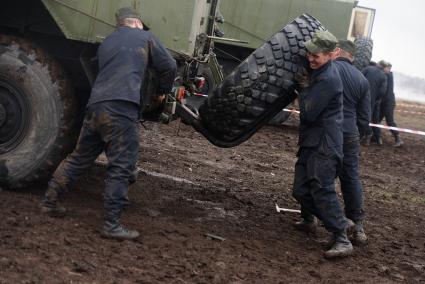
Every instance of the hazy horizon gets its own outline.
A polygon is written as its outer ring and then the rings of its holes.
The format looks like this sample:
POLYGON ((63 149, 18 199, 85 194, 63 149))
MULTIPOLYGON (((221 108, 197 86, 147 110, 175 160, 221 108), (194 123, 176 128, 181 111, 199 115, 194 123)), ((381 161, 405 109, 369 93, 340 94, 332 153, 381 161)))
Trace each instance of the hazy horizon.
POLYGON ((425 49, 425 40, 423 28, 425 25, 425 18, 423 14, 425 10, 425 1, 421 0, 390 1, 386 0, 360 0, 358 5, 376 9, 376 14, 374 24, 372 31, 372 38, 374 42, 373 56, 373 60, 376 61, 383 59, 392 63, 394 71, 400 72, 407 75, 419 77, 425 79, 425 73, 424 69, 425 63, 425 56, 422 55, 425 49))

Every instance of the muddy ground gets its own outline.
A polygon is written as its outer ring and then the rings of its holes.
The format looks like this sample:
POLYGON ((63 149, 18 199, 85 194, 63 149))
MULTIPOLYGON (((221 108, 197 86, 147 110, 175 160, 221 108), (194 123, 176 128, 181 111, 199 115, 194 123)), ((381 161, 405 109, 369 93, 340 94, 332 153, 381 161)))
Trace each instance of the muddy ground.
MULTIPOLYGON (((228 149, 216 148, 186 125, 174 122, 170 125, 147 124, 148 130, 141 129, 141 147, 139 165, 142 171, 130 192, 132 203, 123 216, 124 223, 142 232, 140 240, 119 242, 99 238, 98 230, 102 215, 102 195, 104 167, 96 166, 80 180, 74 191, 67 195, 64 204, 70 212, 65 219, 52 219, 39 214, 38 204, 46 187, 36 186, 19 191, 0 191, 0 283, 314 283, 319 282, 334 283, 353 282, 362 283, 425 282, 425 136, 403 134, 404 147, 396 149, 389 133, 384 132, 384 146, 373 145, 361 148, 361 175, 365 193, 366 229, 370 242, 366 247, 356 247, 354 256, 346 259, 329 261, 322 257, 323 243, 327 236, 322 226, 315 238, 293 230, 292 224, 297 220, 297 214, 278 214, 274 209, 275 201, 282 207, 299 208, 291 196, 297 139, 297 117, 292 118, 281 127, 265 127, 251 139, 239 147, 228 149)), ((425 130, 425 116, 396 112, 400 126, 425 130)), ((398 109, 413 110, 408 105, 398 109)))

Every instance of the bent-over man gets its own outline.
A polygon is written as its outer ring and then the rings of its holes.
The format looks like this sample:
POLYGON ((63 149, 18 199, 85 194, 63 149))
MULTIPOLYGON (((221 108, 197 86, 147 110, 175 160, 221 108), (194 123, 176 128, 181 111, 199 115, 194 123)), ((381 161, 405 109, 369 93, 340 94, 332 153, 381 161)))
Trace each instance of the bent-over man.
POLYGON ((42 205, 42 212, 51 215, 63 215, 66 211, 58 202, 58 198, 65 192, 71 189, 77 178, 86 171, 103 150, 108 159, 107 175, 105 181, 104 204, 105 214, 101 235, 108 238, 123 239, 136 239, 140 234, 134 230, 128 230, 121 225, 120 218, 124 206, 128 204, 128 187, 135 171, 138 154, 139 144, 138 123, 141 98, 141 90, 148 63, 157 71, 160 85, 159 94, 165 94, 171 90, 176 71, 176 62, 160 42, 151 32, 143 30, 143 25, 140 14, 134 9, 130 7, 120 8, 116 15, 118 29, 107 37, 98 49, 99 72, 88 102, 84 121, 76 148, 58 167, 49 183, 42 205))

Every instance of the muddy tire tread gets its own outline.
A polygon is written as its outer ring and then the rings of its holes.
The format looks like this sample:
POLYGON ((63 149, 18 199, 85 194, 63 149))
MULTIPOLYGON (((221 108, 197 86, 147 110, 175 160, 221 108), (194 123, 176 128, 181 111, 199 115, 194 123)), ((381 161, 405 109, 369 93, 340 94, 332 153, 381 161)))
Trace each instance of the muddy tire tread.
MULTIPOLYGON (((34 182, 38 182, 46 180, 50 178, 51 174, 60 162, 73 148, 78 137, 78 132, 80 123, 79 116, 76 114, 81 107, 68 78, 65 72, 58 62, 41 49, 24 39, 12 36, 6 36, 2 35, 0 38, 0 45, 4 51, 16 54, 16 57, 29 62, 33 65, 37 65, 37 73, 41 70, 48 70, 41 79, 42 83, 52 89, 56 89, 55 94, 61 113, 57 113, 59 122, 55 129, 50 129, 57 133, 52 143, 41 144, 42 150, 36 156, 40 159, 26 161, 32 165, 28 172, 22 173, 15 177, 10 175, 2 183, 5 187, 12 188, 18 188, 28 186, 34 182)), ((14 156, 13 151, 7 157, 8 161, 13 161, 14 156)), ((21 151, 35 151, 32 149, 25 149, 21 151)), ((1 161, 4 155, 0 155, 1 161)), ((37 143, 44 143, 42 140, 37 143)))
POLYGON ((324 28, 317 20, 308 15, 304 14, 282 29, 256 50, 236 68, 214 92, 207 102, 200 110, 203 122, 217 136, 226 141, 233 141, 247 132, 264 124, 283 108, 291 102, 293 93, 297 86, 294 80, 294 75, 298 73, 305 73, 304 60, 306 53, 304 42, 310 39, 313 33, 324 28))
POLYGON ((356 48, 355 58, 353 64, 353 65, 361 71, 370 64, 372 56, 373 46, 373 42, 371 38, 362 36, 355 39, 354 44, 355 42, 356 48))

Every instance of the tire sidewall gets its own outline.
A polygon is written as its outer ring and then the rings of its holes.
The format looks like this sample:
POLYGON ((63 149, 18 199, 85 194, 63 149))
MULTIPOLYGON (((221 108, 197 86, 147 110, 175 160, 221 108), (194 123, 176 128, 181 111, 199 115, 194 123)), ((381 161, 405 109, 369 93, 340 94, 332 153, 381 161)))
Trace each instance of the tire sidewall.
POLYGON ((21 143, 9 152, 0 155, 0 160, 5 161, 5 165, 9 173, 5 181, 12 187, 31 173, 36 171, 40 164, 44 162, 53 146, 58 135, 62 110, 61 102, 57 97, 59 86, 55 84, 50 76, 50 70, 37 61, 35 53, 23 51, 17 44, 13 44, 6 47, 6 51, 0 55, 0 76, 9 80, 9 83, 23 93, 28 104, 29 108, 29 123, 21 143))

